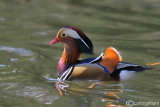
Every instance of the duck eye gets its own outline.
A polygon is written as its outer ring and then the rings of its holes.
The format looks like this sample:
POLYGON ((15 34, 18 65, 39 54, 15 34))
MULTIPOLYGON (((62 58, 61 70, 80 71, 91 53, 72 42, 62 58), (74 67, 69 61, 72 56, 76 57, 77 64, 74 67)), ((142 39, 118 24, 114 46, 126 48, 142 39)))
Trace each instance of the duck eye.
POLYGON ((66 34, 61 34, 62 36, 66 36, 66 34))

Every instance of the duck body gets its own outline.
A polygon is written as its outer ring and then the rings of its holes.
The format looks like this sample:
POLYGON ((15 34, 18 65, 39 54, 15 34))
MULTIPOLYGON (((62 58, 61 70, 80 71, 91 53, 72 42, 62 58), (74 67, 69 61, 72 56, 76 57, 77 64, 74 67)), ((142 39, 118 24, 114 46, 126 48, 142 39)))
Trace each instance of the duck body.
MULTIPOLYGON (((121 77, 119 76, 122 76, 122 71, 129 69, 144 68, 140 66, 133 64, 122 62, 122 57, 121 57, 116 49, 112 47, 107 48, 104 54, 103 53, 99 56, 94 58, 90 58, 82 60, 80 60, 82 53, 88 54, 92 54, 93 52, 93 47, 92 43, 86 35, 79 29, 75 27, 69 26, 65 26, 60 29, 57 35, 50 43, 50 44, 54 44, 55 43, 60 42, 64 44, 64 50, 62 56, 59 61, 57 66, 58 76, 60 80, 107 80, 120 80, 121 77)), ((141 71, 146 69, 142 69, 138 71, 141 71)))
POLYGON ((91 58, 82 60, 78 60, 76 64, 72 65, 64 64, 62 60, 62 58, 60 58, 58 65, 58 76, 60 80, 87 80, 85 79, 94 80, 92 79, 97 80, 109 80, 110 78, 109 74, 109 70, 104 66, 100 65, 99 60, 101 60, 102 53, 99 57, 95 58, 91 58), (63 68, 65 69, 62 69, 63 68), (66 72, 63 72, 64 71, 66 72), (60 73, 61 72, 63 73, 60 73))

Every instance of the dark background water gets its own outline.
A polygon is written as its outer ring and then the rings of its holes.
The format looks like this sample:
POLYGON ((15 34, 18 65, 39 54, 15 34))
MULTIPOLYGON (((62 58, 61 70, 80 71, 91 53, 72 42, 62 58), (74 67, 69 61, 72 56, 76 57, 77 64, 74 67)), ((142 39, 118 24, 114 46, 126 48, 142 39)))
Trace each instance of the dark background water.
POLYGON ((125 101, 129 100, 146 102, 151 101, 159 101, 160 97, 160 69, 159 65, 153 66, 154 69, 139 73, 132 79, 130 80, 118 82, 110 81, 104 84, 98 85, 92 88, 88 88, 91 84, 99 82, 97 81, 80 81, 66 82, 69 86, 65 91, 63 96, 60 96, 55 86, 57 75, 57 71, 56 69, 58 60, 61 56, 63 49, 63 45, 57 44, 50 46, 49 43, 56 35, 60 28, 67 25, 71 26, 75 26, 81 29, 93 42, 95 54, 91 56, 87 55, 83 55, 83 58, 97 56, 109 46, 113 46, 120 51, 123 58, 123 61, 142 65, 146 67, 146 63, 153 62, 160 62, 160 0, 104 0, 100 1, 92 0, 1 0, 0 3, 0 106, 5 107, 44 107, 49 106, 60 107, 100 107, 109 106, 110 104, 117 105, 125 105, 125 101))

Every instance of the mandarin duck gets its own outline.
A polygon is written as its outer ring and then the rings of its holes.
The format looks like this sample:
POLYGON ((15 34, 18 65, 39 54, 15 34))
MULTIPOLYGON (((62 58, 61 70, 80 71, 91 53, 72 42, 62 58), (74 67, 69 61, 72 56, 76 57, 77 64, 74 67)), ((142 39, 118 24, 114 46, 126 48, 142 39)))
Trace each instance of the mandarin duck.
POLYGON ((93 47, 92 43, 88 37, 79 29, 75 27, 69 26, 63 26, 59 31, 57 35, 50 43, 50 44, 54 44, 60 42, 64 44, 64 50, 62 56, 59 61, 58 64, 57 68, 58 72, 58 78, 61 80, 69 80, 67 81, 76 80, 105 80, 103 81, 110 80, 123 80, 126 78, 131 77, 127 74, 133 75, 133 72, 136 72, 145 70, 147 68, 144 68, 139 65, 128 63, 122 62, 122 58, 116 49, 112 47, 107 48, 104 54, 103 53, 99 56, 94 58, 90 58, 81 60, 80 59, 82 53, 89 54, 93 54, 93 47))

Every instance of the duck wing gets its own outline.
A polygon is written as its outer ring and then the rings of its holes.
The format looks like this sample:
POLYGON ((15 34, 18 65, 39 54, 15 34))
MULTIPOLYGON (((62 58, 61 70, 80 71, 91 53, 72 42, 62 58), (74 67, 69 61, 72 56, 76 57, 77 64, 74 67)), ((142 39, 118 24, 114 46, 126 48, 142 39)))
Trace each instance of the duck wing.
POLYGON ((118 67, 116 67, 114 72, 117 70, 123 70, 134 71, 138 72, 150 69, 153 69, 151 68, 146 68, 141 66, 141 65, 129 63, 123 62, 119 62, 117 66, 118 67))
POLYGON ((110 75, 112 80, 119 80, 117 81, 121 80, 124 81, 122 80, 127 80, 132 78, 137 73, 135 72, 140 72, 146 70, 152 69, 153 68, 149 68, 143 67, 140 65, 129 63, 123 62, 119 62, 117 66, 114 71, 114 73, 113 71, 110 75))

